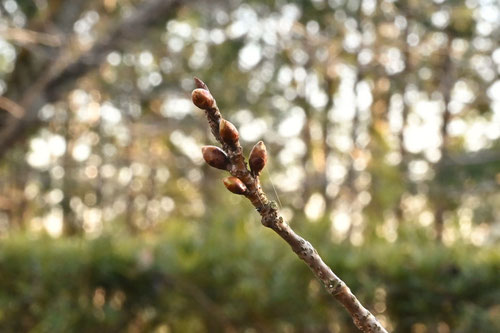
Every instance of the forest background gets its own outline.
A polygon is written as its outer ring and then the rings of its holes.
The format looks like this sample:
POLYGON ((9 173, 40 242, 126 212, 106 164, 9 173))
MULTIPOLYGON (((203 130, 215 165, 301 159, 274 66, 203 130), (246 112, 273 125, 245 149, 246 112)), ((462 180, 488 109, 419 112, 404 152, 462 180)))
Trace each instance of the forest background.
POLYGON ((294 228, 314 244, 325 260, 388 329, 395 332, 500 332, 500 54, 500 6, 495 0, 403 1, 377 0, 251 1, 95 0, 1 0, 0 9, 0 330, 8 332, 126 331, 135 332, 356 332, 352 321, 283 242, 260 225, 258 215, 246 201, 227 192, 222 183, 223 173, 204 165, 200 146, 214 143, 201 112, 189 101, 195 75, 207 82, 224 116, 237 126, 246 154, 258 140, 265 140, 270 158, 262 177, 263 186, 294 228))

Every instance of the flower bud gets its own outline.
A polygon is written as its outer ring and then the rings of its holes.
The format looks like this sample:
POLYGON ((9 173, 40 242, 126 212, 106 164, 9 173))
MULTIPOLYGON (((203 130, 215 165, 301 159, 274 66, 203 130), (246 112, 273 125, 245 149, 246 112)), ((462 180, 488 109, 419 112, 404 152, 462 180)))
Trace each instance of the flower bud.
POLYGON ((239 134, 237 130, 234 125, 230 122, 222 118, 219 124, 219 133, 222 139, 226 144, 233 145, 239 140, 239 134))
POLYGON ((223 179, 224 184, 228 190, 235 194, 242 195, 246 194, 248 190, 241 180, 236 177, 231 176, 223 179))
POLYGON ((267 162, 267 152, 266 147, 263 141, 260 141, 256 144, 255 144, 250 154, 249 161, 249 163, 251 170, 254 175, 259 175, 262 170, 265 166, 267 162))
POLYGON ((230 166, 230 162, 229 158, 225 152, 221 149, 215 146, 205 146, 201 148, 203 157, 207 164, 215 168, 223 170, 228 170, 230 166))
POLYGON ((198 107, 202 109, 208 109, 213 107, 215 103, 215 101, 213 97, 208 90, 202 89, 203 88, 198 88, 192 91, 192 100, 194 104, 198 107))

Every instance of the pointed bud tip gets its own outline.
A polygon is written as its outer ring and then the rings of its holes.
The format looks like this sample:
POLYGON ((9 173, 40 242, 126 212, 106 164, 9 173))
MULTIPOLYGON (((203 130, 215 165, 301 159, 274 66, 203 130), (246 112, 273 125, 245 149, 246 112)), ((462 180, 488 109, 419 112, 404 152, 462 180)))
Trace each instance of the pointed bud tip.
POLYGON ((208 90, 208 88, 206 84, 200 79, 196 77, 194 77, 195 86, 198 88, 206 90, 208 90))

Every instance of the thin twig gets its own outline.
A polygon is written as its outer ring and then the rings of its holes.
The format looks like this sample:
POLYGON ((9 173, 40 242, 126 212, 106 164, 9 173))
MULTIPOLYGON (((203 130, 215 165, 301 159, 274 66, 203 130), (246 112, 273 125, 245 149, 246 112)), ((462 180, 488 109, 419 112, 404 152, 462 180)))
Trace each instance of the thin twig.
POLYGON ((61 38, 58 36, 50 34, 19 28, 8 28, 0 32, 0 36, 6 39, 11 41, 16 42, 23 44, 39 44, 51 47, 57 47, 61 45, 61 38))
POLYGON ((230 166, 226 169, 235 177, 244 184, 234 190, 227 185, 228 189, 237 194, 244 194, 251 202, 261 216, 261 223, 274 231, 289 244, 298 257, 305 262, 331 295, 345 307, 351 316, 356 327, 366 333, 374 333, 387 332, 377 320, 359 301, 344 282, 335 274, 329 266, 325 264, 315 248, 306 240, 294 232, 279 213, 277 203, 269 200, 260 185, 259 177, 248 169, 238 138, 238 134, 236 130, 231 141, 227 142, 221 137, 219 125, 222 119, 220 112, 213 97, 209 92, 208 87, 200 80, 195 77, 195 84, 199 90, 204 89, 205 93, 194 90, 193 99, 196 105, 204 109, 212 132, 217 140, 222 144, 222 149, 228 155, 230 166))
POLYGON ((25 111, 23 107, 10 99, 3 96, 0 96, 0 109, 2 109, 10 113, 13 117, 18 118, 18 119, 23 117, 25 113, 25 111))

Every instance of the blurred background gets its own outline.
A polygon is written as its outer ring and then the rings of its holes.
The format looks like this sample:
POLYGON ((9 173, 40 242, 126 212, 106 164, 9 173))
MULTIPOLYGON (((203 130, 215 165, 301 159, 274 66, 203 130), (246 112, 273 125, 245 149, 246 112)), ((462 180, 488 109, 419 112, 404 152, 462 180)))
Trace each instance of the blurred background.
POLYGON ((220 180, 226 175, 203 164, 200 147, 214 142, 203 114, 189 101, 195 75, 207 82, 223 114, 238 127, 246 154, 259 139, 266 143, 271 158, 261 179, 270 199, 278 201, 291 226, 314 244, 327 262, 389 330, 396 332, 500 332, 500 6, 496 0, 352 0, 274 1, 72 0, 1 0, 0 13, 0 330, 9 332, 356 332, 351 320, 279 237, 263 227, 248 201, 226 191, 220 180))

